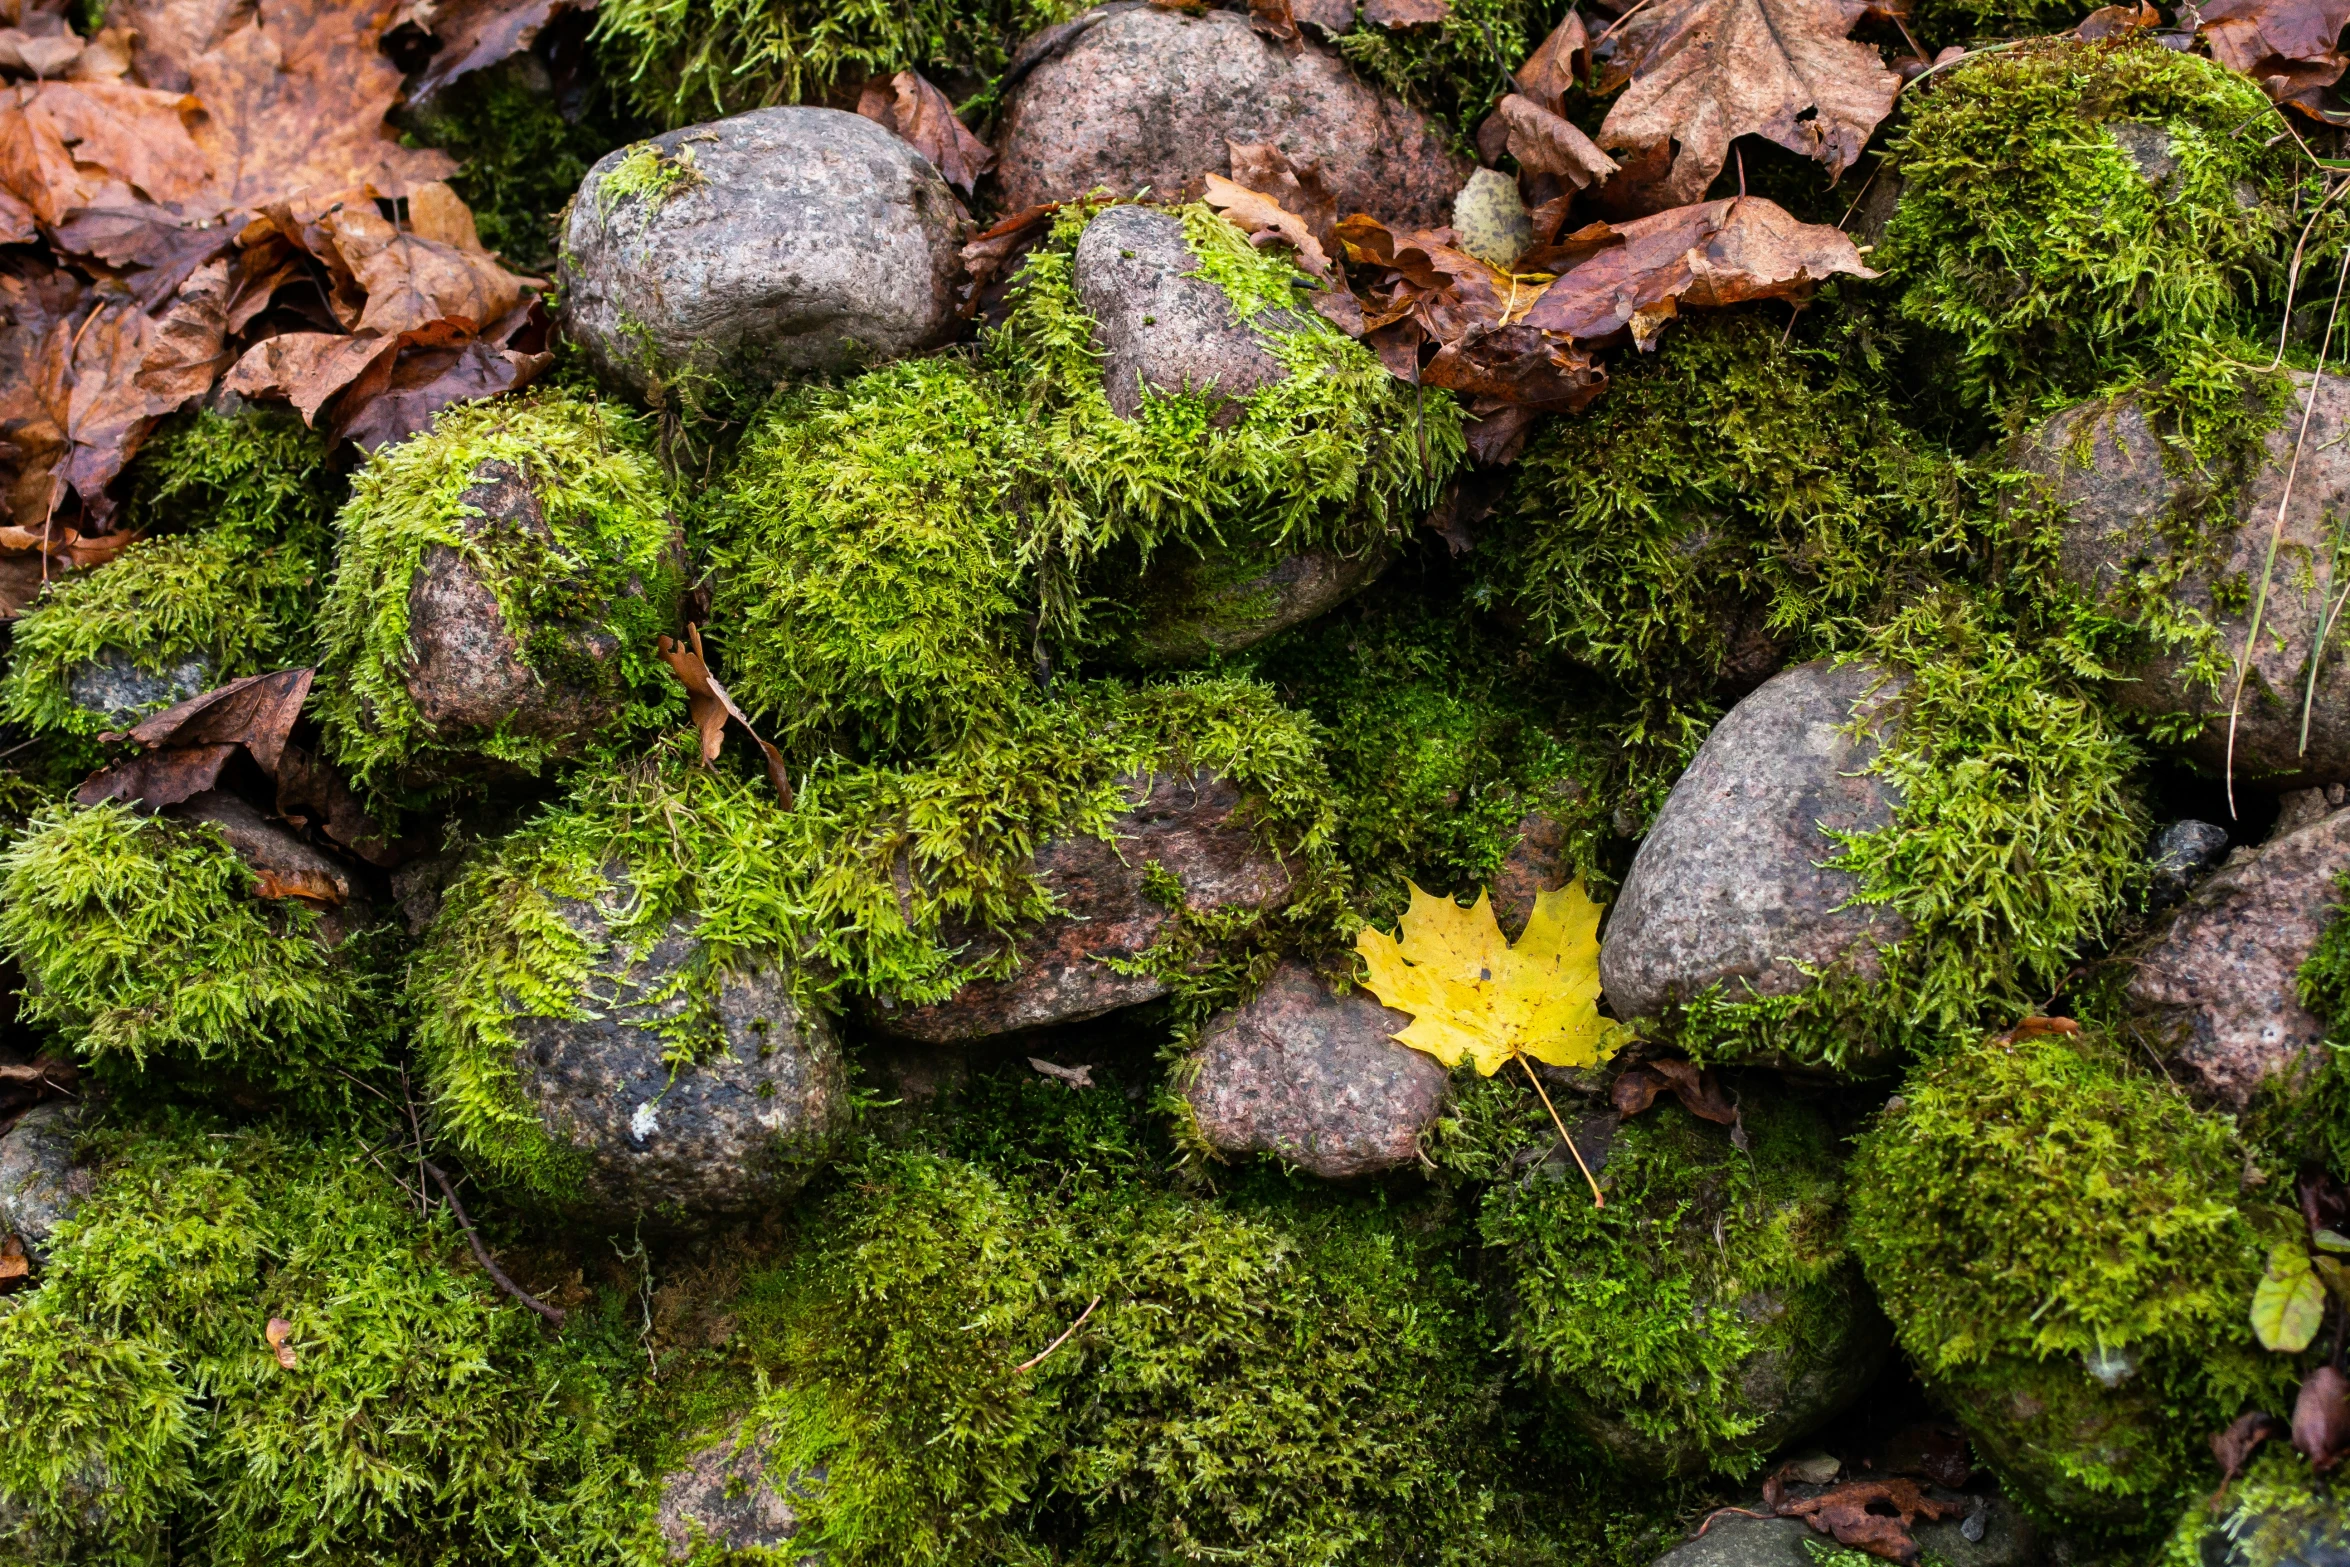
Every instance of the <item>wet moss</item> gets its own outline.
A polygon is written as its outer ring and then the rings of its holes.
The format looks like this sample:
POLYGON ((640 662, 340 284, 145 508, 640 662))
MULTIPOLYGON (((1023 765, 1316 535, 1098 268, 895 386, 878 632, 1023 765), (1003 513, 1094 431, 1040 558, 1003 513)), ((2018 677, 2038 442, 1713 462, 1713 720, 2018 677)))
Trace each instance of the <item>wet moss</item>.
POLYGON ((1507 78, 1557 22, 1551 7, 1522 0, 1458 0, 1435 26, 1390 30, 1362 20, 1335 42, 1337 50, 1357 72, 1429 112, 1449 133, 1459 149, 1468 151, 1477 126, 1503 94, 1516 90, 1507 78))
POLYGON ((2197 1112, 2167 1083, 2144 1075, 2107 1040, 2088 1034, 1993 1038, 1922 1062, 1859 1144, 1852 1170, 1852 1242, 1911 1360, 2021 1494, 2066 1523, 2128 1531, 2180 1499, 2206 1463, 2203 1439, 2249 1404, 2279 1399, 2292 1368, 2253 1344, 2246 1312, 2278 1214, 2241 1190, 2244 1153, 2228 1121, 2197 1112))
POLYGON ((441 411, 429 432, 379 451, 357 475, 344 513, 335 573, 317 622, 324 658, 316 704, 329 753, 380 799, 391 803, 444 791, 447 782, 497 766, 536 774, 579 745, 608 748, 682 712, 682 690, 655 651, 656 636, 673 632, 684 570, 664 482, 638 422, 621 409, 559 392, 536 392, 441 411), (449 550, 491 592, 518 660, 543 682, 575 691, 579 711, 596 715, 592 733, 576 740, 498 730, 443 735, 427 723, 408 687, 411 586, 435 549, 449 550), (514 474, 532 489, 546 527, 510 520, 477 528, 478 507, 465 498, 486 472, 514 474), (589 656, 583 638, 608 644, 609 658, 589 656))
POLYGON ((102 1133, 89 1149, 100 1165, 96 1188, 54 1237, 42 1286, 0 1302, 0 1374, 12 1389, 10 1418, 0 1424, 1 1559, 133 1567, 183 1559, 242 1565, 320 1554, 341 1562, 641 1562, 648 1505, 640 1475, 616 1440, 643 1358, 624 1331, 606 1336, 583 1311, 558 1341, 488 1283, 445 1216, 426 1222, 356 1142, 193 1122, 102 1133), (290 1324, 282 1365, 262 1330, 275 1317, 290 1324))
POLYGON ((102 1076, 124 1081, 151 1069, 179 1074, 222 1072, 303 1097, 333 1090, 336 1069, 363 1071, 380 1062, 380 1000, 363 942, 331 949, 317 912, 295 899, 264 901, 253 896, 254 877, 214 827, 175 823, 111 803, 93 807, 53 806, 37 813, 0 858, 0 948, 23 969, 27 983, 20 1003, 25 1020, 51 1028, 102 1076))
POLYGON ((2233 1485, 2208 1501, 2200 1499, 2188 1505, 2158 1559, 2160 1567, 2288 1567, 2350 1552, 2350 1518, 2346 1518, 2338 1483, 2313 1476, 2306 1460, 2272 1442, 2233 1485))

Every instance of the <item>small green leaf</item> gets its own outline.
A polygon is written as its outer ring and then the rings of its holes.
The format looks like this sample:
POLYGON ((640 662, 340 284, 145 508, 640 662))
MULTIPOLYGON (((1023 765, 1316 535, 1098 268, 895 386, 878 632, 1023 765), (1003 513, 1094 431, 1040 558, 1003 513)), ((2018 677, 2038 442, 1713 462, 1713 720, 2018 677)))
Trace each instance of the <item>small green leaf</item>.
POLYGON ((2350 1238, 2330 1229, 2321 1228, 2313 1232, 2311 1239, 2320 1250, 2339 1253, 2350 1253, 2350 1238))
POLYGON ((2282 1353, 2297 1353, 2307 1347, 2321 1327, 2327 1290, 2313 1271, 2306 1251, 2291 1243, 2282 1243, 2271 1249, 2266 1270, 2253 1296, 2249 1322, 2263 1347, 2282 1353))

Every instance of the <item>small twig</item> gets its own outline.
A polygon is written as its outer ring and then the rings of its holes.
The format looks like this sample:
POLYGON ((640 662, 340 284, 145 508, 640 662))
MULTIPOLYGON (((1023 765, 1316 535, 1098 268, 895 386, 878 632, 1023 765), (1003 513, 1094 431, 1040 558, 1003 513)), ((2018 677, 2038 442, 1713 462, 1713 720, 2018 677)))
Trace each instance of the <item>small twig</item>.
POLYGON ((441 1189, 479 1262, 500 1288, 554 1325, 560 1326, 567 1316, 564 1310, 541 1301, 520 1287, 502 1270, 483 1243, 466 1213, 450 1179, 437 1165, 420 1157, 420 1166, 441 1189))
POLYGON ((1774 1512, 1760 1513, 1733 1506, 1726 1506, 1716 1509, 1707 1515, 1692 1538, 1702 1538, 1713 1521, 1722 1516, 1727 1515, 1759 1519, 1775 1519, 1781 1515, 1774 1512))
POLYGON ((1639 0, 1620 14, 1591 44, 1591 48, 1595 52, 1598 45, 1605 42, 1617 29, 1651 2, 1651 0, 1639 0))
POLYGON ((1840 231, 1848 223, 1860 204, 1866 197, 1884 166, 1885 158, 1881 153, 1872 167, 1871 173, 1862 185, 1836 226, 1840 231))
POLYGON ((1035 1357, 1013 1368, 1014 1374, 1022 1374, 1033 1370, 1067 1341, 1089 1318, 1099 1304, 1102 1296, 1096 1295, 1075 1322, 1035 1357))
POLYGON ((1590 1187, 1593 1195, 1595 1208, 1605 1208, 1604 1196, 1593 1174, 1564 1125, 1540 1080, 1523 1053, 1513 1052, 1540 1097, 1554 1124, 1590 1187))
POLYGON ((2324 196, 2299 235, 2289 268, 2287 290, 2283 303, 2283 317, 2277 349, 2269 370, 2274 371, 2282 364, 2290 329, 2293 300, 2308 239, 2326 208, 2345 188, 2350 188, 2350 179, 2330 182, 2324 196))

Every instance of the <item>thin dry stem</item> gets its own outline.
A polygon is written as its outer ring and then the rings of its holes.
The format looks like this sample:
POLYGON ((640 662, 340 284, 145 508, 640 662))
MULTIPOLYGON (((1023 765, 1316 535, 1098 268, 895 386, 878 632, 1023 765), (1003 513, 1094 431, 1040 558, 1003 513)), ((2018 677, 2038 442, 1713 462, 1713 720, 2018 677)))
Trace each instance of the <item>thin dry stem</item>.
POLYGON ((498 1287, 558 1328, 566 1318, 565 1310, 541 1301, 514 1282, 497 1263, 482 1241, 466 1213, 449 1176, 434 1163, 420 1159, 421 1167, 440 1188, 477 1259, 498 1287))
POLYGON ((1096 1295, 1074 1323, 1036 1356, 1014 1368, 1014 1374, 1023 1374, 1032 1370, 1052 1354, 1081 1328, 1098 1306, 1102 1297, 1096 1295))
POLYGON ((1593 1174, 1564 1125, 1532 1065, 1522 1053, 1513 1052, 1541 1099, 1562 1139, 1584 1175, 1593 1195, 1595 1208, 1605 1208, 1605 1198, 1593 1174))

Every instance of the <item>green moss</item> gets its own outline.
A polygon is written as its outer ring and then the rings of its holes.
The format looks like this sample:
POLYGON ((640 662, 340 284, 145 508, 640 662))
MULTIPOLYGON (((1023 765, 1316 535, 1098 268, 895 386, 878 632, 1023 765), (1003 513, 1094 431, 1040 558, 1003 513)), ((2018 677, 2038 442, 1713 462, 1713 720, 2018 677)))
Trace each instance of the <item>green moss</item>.
MULTIPOLYGON (((2297 190, 2314 197, 2315 181, 2294 146, 2275 144, 2270 106, 2254 82, 2216 63, 2144 40, 2119 39, 2095 44, 2050 40, 1983 57, 1943 76, 1914 98, 1890 148, 1903 183, 1899 207, 1871 259, 1900 291, 1900 315, 1955 344, 1962 389, 1980 404, 2075 399, 2108 384, 2166 379, 2175 368, 2226 358, 2231 336, 2274 334, 2254 318, 2281 298, 2297 190), (2172 166, 2158 185, 2144 175, 2115 130, 2172 166)), ((2341 243, 2338 223, 2317 236, 2320 251, 2341 243)), ((2248 348, 2237 359, 2266 359, 2248 348)))
POLYGON ((0 1559, 137 1565, 196 1559, 228 1567, 313 1556, 350 1563, 497 1561, 575 1564, 643 1560, 645 1500, 641 1478, 613 1441, 641 1355, 623 1334, 607 1344, 582 1312, 559 1342, 488 1283, 445 1216, 426 1223, 354 1141, 307 1145, 279 1133, 191 1127, 101 1138, 97 1189, 56 1233, 42 1287, 0 1302, 0 1375, 11 1388, 10 1419, 0 1423, 0 1517, 17 1517, 15 1538, 0 1537, 0 1559), (291 1365, 280 1365, 261 1330, 274 1317, 290 1322, 291 1365))
POLYGON ((1133 420, 1115 414, 1104 389, 1092 323, 1075 294, 1073 249, 1098 207, 1069 207, 1019 273, 1007 322, 987 342, 991 362, 1023 416, 1036 461, 1022 561, 1040 570, 1047 628, 1087 640, 1116 634, 1116 609, 1088 600, 1092 591, 1113 597, 1159 548, 1175 544, 1288 553, 1315 547, 1350 556, 1403 537, 1465 454, 1460 410, 1447 394, 1417 394, 1387 374, 1374 356, 1302 305, 1310 280, 1281 258, 1253 248, 1237 228, 1202 206, 1177 208, 1202 275, 1217 285, 1288 374, 1249 396, 1238 420, 1219 416, 1215 398, 1145 388, 1133 420))
POLYGON ((2203 1463, 2203 1439, 2250 1403, 2278 1398, 2291 1368, 2252 1344, 2246 1307, 2264 1264, 2263 1228, 2277 1218, 2240 1195, 2243 1154, 2227 1121, 2195 1111, 2168 1083, 2143 1075, 2109 1042, 2089 1036, 2037 1035, 1954 1048, 1921 1065, 1859 1145, 1852 1171, 1852 1241, 1907 1354, 2023 1493, 2086 1524, 2128 1524, 2173 1501, 2203 1463), (2121 1377, 2111 1393, 2090 1380, 2096 1366, 2121 1377))
POLYGON ((2233 1485, 2210 1501, 2199 1499, 2187 1506, 2159 1559, 2159 1567, 2294 1567, 2350 1552, 2350 1518, 2346 1518, 2338 1483, 2313 1476, 2306 1461, 2272 1441, 2233 1485))
POLYGON ((810 0, 614 0, 597 11, 594 36, 608 75, 635 110, 669 128, 779 103, 822 102, 867 80, 912 67, 932 77, 984 77, 1002 70, 1020 37, 1064 18, 1075 8, 1061 0, 915 0, 902 6, 867 0, 817 5, 810 0))
POLYGON ((203 531, 235 549, 250 550, 281 546, 312 560, 323 560, 332 548, 332 518, 345 487, 329 468, 330 444, 286 409, 250 405, 231 415, 205 409, 164 421, 126 471, 128 521, 143 531, 203 531))
POLYGON ((705 978, 752 954, 785 959, 807 1004, 838 1007, 854 992, 888 1005, 939 1001, 970 979, 1006 976, 1017 960, 1008 937, 1052 909, 1031 862, 1034 848, 1051 834, 1103 834, 1128 801, 1117 780, 1134 769, 1215 770, 1253 800, 1255 829, 1289 859, 1297 889, 1284 910, 1183 915, 1134 966, 1162 975, 1190 1015, 1230 999, 1285 946, 1334 943, 1345 891, 1331 852, 1327 788, 1309 731, 1254 685, 1203 680, 1136 690, 1106 684, 1071 688, 1062 701, 925 768, 903 770, 830 762, 803 778, 794 810, 780 810, 766 782, 703 769, 688 736, 641 762, 583 773, 568 798, 477 863, 451 892, 408 981, 428 1080, 456 1144, 511 1184, 549 1196, 560 1193, 569 1167, 513 1084, 517 1013, 561 1018, 594 1004, 587 982, 605 950, 562 919, 562 899, 593 900, 623 950, 639 950, 678 916, 690 916, 702 951, 677 984, 690 1004, 661 1027, 669 1051, 686 1060, 712 1036, 705 978))
POLYGON ((380 797, 431 787, 433 774, 461 774, 492 762, 537 773, 580 740, 498 730, 442 733, 426 722, 406 684, 411 585, 435 548, 449 550, 494 595, 520 662, 549 684, 575 692, 589 743, 613 744, 682 710, 681 689, 654 649, 656 636, 672 632, 684 572, 663 482, 637 421, 617 408, 563 394, 535 393, 444 409, 429 432, 379 451, 359 473, 340 523, 343 539, 318 629, 325 656, 317 705, 329 752, 380 797), (521 478, 534 493, 545 528, 513 518, 482 526, 467 494, 493 465, 521 478), (585 650, 588 638, 606 639, 611 656, 598 658, 585 650))
POLYGON ((1361 21, 1337 41, 1337 49, 1355 71, 1432 113, 1465 151, 1476 128, 1501 95, 1516 90, 1507 78, 1555 24, 1565 8, 1519 0, 1456 0, 1436 26, 1392 31, 1361 21))
POLYGON ((707 182, 696 166, 695 147, 690 140, 673 155, 649 140, 628 147, 620 161, 598 181, 594 197, 600 212, 607 214, 621 202, 634 197, 649 209, 657 209, 677 194, 707 182))
POLYGON ((1034 684, 1021 656, 1030 619, 1019 566, 1020 532, 1006 478, 1019 461, 1016 435, 990 382, 954 358, 905 362, 859 377, 843 388, 789 392, 757 421, 713 510, 717 587, 714 608, 733 694, 795 750, 831 743, 858 755, 919 755, 970 741, 1031 698, 1034 684))
POLYGON ((1608 1200, 1601 1208, 1555 1136, 1539 1100, 1521 1085, 1499 1078, 1468 1083, 1431 1142, 1440 1165, 1488 1183, 1479 1219, 1483 1240, 1502 1255, 1515 1308, 1507 1338, 1528 1369, 1565 1400, 1583 1437, 1638 1474, 1708 1466, 1731 1476, 1751 1471, 1768 1451, 1800 1433, 1755 1386, 1779 1383, 1822 1416, 1857 1387, 1881 1334, 1846 1248, 1837 1133, 1818 1106, 1744 1083, 1741 1109, 1752 1150, 1735 1147, 1728 1129, 1699 1121, 1671 1102, 1622 1122, 1609 1137, 1599 1178, 1608 1200))
POLYGON ((21 1003, 26 1020, 55 1028, 80 1057, 110 1075, 127 1076, 149 1068, 218 1068, 278 1088, 315 1089, 332 1068, 364 1070, 378 1061, 377 1008, 366 964, 355 951, 330 951, 317 913, 293 900, 262 901, 252 897, 253 876, 215 828, 175 823, 111 803, 85 809, 57 805, 39 813, 0 858, 0 948, 22 968, 28 982, 21 1003))

